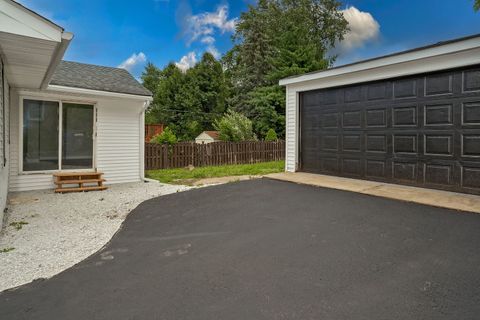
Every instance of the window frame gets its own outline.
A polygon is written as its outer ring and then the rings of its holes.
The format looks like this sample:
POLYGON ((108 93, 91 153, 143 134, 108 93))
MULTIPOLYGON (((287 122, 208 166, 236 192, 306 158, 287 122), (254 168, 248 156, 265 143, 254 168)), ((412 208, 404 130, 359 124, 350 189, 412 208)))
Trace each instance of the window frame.
POLYGON ((25 175, 36 174, 51 174, 57 172, 90 172, 97 169, 96 168, 97 124, 97 103, 83 100, 61 99, 57 99, 32 95, 23 95, 19 97, 19 122, 18 131, 19 135, 18 146, 18 156, 19 174, 25 175), (58 113, 58 168, 53 170, 47 170, 25 171, 23 164, 23 126, 24 100, 33 100, 51 102, 58 102, 58 113), (84 105, 93 106, 93 130, 92 134, 93 140, 92 149, 92 168, 82 169, 62 169, 63 126, 63 103, 79 104, 84 105))

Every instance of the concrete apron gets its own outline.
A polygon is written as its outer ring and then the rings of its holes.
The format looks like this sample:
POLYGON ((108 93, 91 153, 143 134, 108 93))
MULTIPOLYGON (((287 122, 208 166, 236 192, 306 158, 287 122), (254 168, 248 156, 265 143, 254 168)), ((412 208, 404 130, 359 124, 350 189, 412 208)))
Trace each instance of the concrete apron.
POLYGON ((335 189, 349 191, 382 197, 440 207, 471 212, 480 213, 480 196, 437 190, 406 186, 354 179, 299 172, 295 173, 284 172, 266 175, 265 177, 277 180, 293 182, 295 183, 335 189))

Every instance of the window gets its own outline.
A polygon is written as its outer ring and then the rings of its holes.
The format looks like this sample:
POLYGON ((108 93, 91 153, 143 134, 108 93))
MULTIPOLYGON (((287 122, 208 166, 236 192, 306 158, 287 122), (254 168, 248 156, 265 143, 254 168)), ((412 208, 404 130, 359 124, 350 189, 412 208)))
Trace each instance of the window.
POLYGON ((57 101, 46 101, 25 99, 23 103, 23 171, 37 171, 83 169, 89 169, 93 167, 93 114, 94 107, 90 105, 70 103, 64 103, 57 101))

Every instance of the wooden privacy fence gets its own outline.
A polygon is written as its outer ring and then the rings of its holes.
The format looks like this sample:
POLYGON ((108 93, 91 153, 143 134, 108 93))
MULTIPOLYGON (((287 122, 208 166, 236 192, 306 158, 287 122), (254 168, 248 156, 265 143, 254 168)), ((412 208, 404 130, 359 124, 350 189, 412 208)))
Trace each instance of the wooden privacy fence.
POLYGON ((193 142, 186 142, 178 143, 172 146, 149 143, 145 143, 145 168, 148 170, 186 167, 192 165, 196 167, 207 166, 235 164, 249 164, 261 162, 284 160, 285 156, 285 141, 270 142, 258 141, 248 141, 246 142, 217 142, 206 144, 197 144, 193 142))

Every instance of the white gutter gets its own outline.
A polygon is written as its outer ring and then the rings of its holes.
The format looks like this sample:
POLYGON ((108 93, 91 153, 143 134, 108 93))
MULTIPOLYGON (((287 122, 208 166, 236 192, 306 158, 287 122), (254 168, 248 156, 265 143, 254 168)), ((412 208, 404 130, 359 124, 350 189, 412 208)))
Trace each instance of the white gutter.
POLYGON ((71 93, 91 95, 107 97, 120 98, 127 98, 136 100, 151 101, 153 100, 153 97, 149 96, 136 95, 132 94, 120 93, 104 91, 72 87, 63 86, 57 85, 48 85, 47 90, 52 91, 67 93, 71 93))
POLYGON ((40 89, 44 90, 47 88, 50 81, 56 69, 63 57, 65 52, 67 49, 70 43, 73 38, 73 34, 69 32, 63 32, 61 38, 61 42, 57 46, 54 53, 50 63, 47 69, 47 71, 42 81, 40 89))
POLYGON ((145 112, 149 106, 151 101, 152 100, 146 100, 139 114, 140 132, 139 137, 140 135, 140 162, 139 160, 140 166, 140 180, 143 181, 145 180, 145 112))

